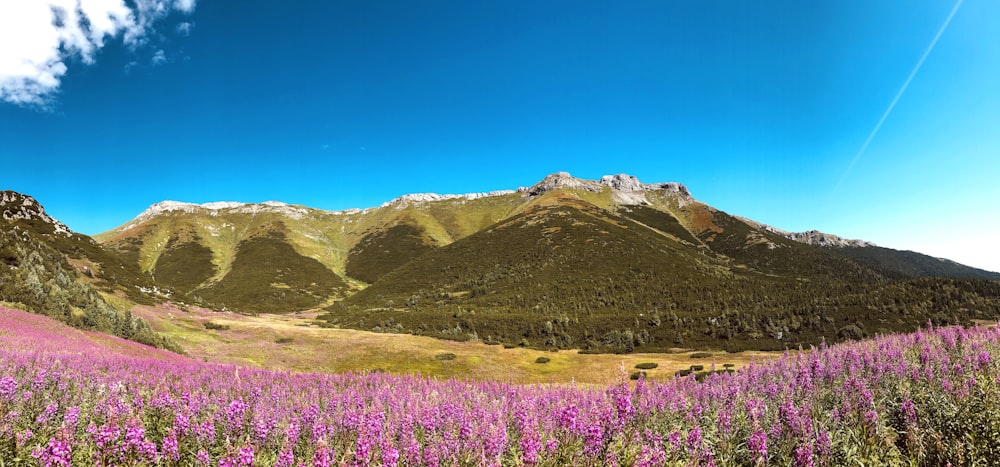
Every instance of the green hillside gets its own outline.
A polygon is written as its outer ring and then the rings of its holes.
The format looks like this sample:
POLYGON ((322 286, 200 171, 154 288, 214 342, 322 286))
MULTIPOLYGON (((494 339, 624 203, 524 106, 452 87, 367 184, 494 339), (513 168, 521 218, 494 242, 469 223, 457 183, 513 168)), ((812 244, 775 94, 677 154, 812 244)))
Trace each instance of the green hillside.
POLYGON ((158 203, 126 225, 97 237, 101 244, 175 294, 174 299, 247 313, 300 311, 326 307, 331 325, 530 346, 541 348, 578 347, 593 351, 659 350, 693 346, 731 349, 779 349, 913 328, 928 321, 956 322, 1000 316, 996 274, 909 252, 900 252, 813 231, 793 234, 725 213, 695 200, 683 185, 672 183, 646 185, 623 174, 594 181, 558 173, 517 192, 470 195, 406 195, 374 209, 331 212, 279 203, 158 203))
POLYGON ((549 193, 531 209, 445 247, 424 254, 385 275, 368 288, 330 307, 325 319, 344 327, 414 333, 454 339, 475 338, 512 345, 605 351, 662 350, 680 346, 715 347, 729 350, 789 348, 914 328, 929 321, 954 322, 999 316, 1000 282, 953 279, 897 280, 832 249, 803 244, 757 229, 723 212, 692 207, 703 228, 685 227, 675 215, 646 206, 610 211, 582 201, 571 191, 549 193))
POLYGON ((319 261, 298 254, 280 231, 273 231, 240 242, 230 272, 220 281, 192 292, 218 308, 227 308, 246 313, 281 313, 312 308, 322 305, 334 298, 341 298, 349 287, 342 278, 323 266, 319 261))
POLYGON ((124 295, 138 302, 151 303, 156 299, 145 291, 153 290, 154 282, 135 267, 124 263, 116 256, 105 251, 90 238, 70 231, 47 216, 34 199, 5 190, 0 195, 3 201, 0 205, 0 301, 25 311, 46 315, 78 328, 100 331, 142 343, 175 350, 179 349, 175 344, 151 331, 147 323, 123 309, 117 309, 104 300, 100 292, 124 295), (25 204, 37 208, 32 212, 20 211, 21 218, 10 215, 12 207, 20 210, 25 204))

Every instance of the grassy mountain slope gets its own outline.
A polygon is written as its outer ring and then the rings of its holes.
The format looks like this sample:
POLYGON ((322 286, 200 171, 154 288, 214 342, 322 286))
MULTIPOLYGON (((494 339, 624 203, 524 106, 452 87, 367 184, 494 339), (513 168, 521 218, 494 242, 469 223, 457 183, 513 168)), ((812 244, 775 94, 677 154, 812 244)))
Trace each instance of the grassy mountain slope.
POLYGON ((344 293, 349 286, 342 278, 323 266, 319 261, 298 254, 280 231, 272 231, 240 242, 230 273, 218 282, 193 292, 220 308, 231 308, 244 312, 282 313, 291 310, 305 310, 327 302, 332 298, 344 293))
POLYGON ((381 207, 362 211, 331 212, 275 203, 208 208, 190 205, 153 209, 125 226, 97 236, 103 245, 174 291, 209 305, 217 305, 248 312, 281 311, 279 302, 287 305, 286 311, 308 309, 342 296, 430 249, 453 242, 503 218, 516 206, 507 195, 471 199, 445 199, 431 203, 417 202, 405 197, 381 207), (280 280, 264 277, 274 273, 276 263, 285 271, 280 280), (276 287, 283 290, 272 293, 263 290, 276 287), (262 296, 272 297, 260 303, 262 296))
POLYGON ((1000 310, 1000 284, 988 281, 943 280, 899 281, 832 249, 800 243, 757 228, 737 218, 695 202, 680 203, 663 200, 652 206, 619 207, 615 212, 583 200, 587 197, 600 201, 602 194, 564 188, 530 200, 527 210, 444 247, 426 252, 388 273, 366 289, 333 306, 325 319, 345 327, 406 332, 458 339, 471 338, 538 347, 578 347, 602 351, 661 350, 677 346, 720 346, 731 350, 781 348, 914 328, 929 321, 955 322, 974 317, 994 317, 1000 310))
POLYGON ((201 304, 245 312, 292 311, 328 306, 327 319, 338 325, 363 329, 390 330, 460 339, 469 337, 539 347, 579 347, 601 351, 660 350, 675 346, 773 349, 913 328, 928 321, 953 322, 1000 315, 1000 299, 991 275, 945 263, 933 264, 920 255, 875 248, 816 232, 793 234, 722 212, 693 199, 681 184, 645 185, 628 176, 605 177, 598 181, 579 180, 561 172, 519 192, 481 196, 406 195, 375 209, 330 212, 277 203, 193 205, 167 202, 155 206, 127 225, 98 237, 101 242, 161 282, 201 304))
POLYGON ((888 276, 906 278, 933 277, 946 277, 993 280, 1000 280, 1000 273, 983 270, 967 266, 948 260, 934 257, 910 251, 903 251, 873 246, 868 247, 849 247, 837 248, 838 252, 888 276))

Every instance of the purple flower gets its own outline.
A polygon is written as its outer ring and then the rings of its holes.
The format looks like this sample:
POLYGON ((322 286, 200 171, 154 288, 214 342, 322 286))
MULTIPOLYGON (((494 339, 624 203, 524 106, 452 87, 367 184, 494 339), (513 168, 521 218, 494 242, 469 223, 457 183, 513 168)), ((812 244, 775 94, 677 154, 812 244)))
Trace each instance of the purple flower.
POLYGON ((584 451, 589 456, 594 456, 598 454, 603 447, 603 431, 600 425, 590 425, 587 429, 584 435, 584 451))
POLYGON ((176 431, 172 430, 164 438, 162 444, 162 450, 165 457, 174 461, 179 460, 179 448, 176 431))
POLYGON ((829 432, 824 430, 820 430, 817 435, 816 447, 819 454, 821 458, 827 458, 830 456, 832 448, 832 441, 829 432))
POLYGON ((314 454, 312 466, 314 467, 329 467, 332 462, 333 452, 327 447, 323 446, 323 447, 318 448, 314 454))
POLYGON ((383 446, 381 450, 382 454, 382 465, 387 466, 396 466, 399 460, 400 454, 398 450, 390 446, 383 446))
POLYGON ((977 359, 980 368, 988 366, 991 360, 991 355, 988 351, 984 350, 978 354, 977 359))
POLYGON ((254 459, 254 450, 252 446, 244 446, 239 449, 237 457, 237 461, 239 466, 252 466, 254 459))
POLYGON ((65 440, 56 438, 51 438, 44 449, 40 448, 33 451, 32 456, 39 460, 41 464, 47 467, 58 466, 71 466, 71 451, 69 442, 65 440))
POLYGON ((798 467, 814 467, 813 454, 812 446, 807 444, 799 445, 795 450, 795 465, 798 467))
POLYGON ((64 417, 64 426, 65 426, 71 429, 75 428, 78 421, 80 411, 80 407, 71 407, 68 408, 64 417))
POLYGON ((908 424, 917 424, 917 417, 915 404, 907 397, 902 403, 900 409, 905 419, 908 424))
POLYGON ((689 452, 692 453, 698 452, 701 448, 702 440, 702 432, 701 428, 696 426, 689 431, 687 438, 687 447, 689 452))
POLYGON ((577 428, 577 419, 579 412, 577 405, 569 405, 560 409, 558 419, 559 426, 572 432, 577 428))
POLYGON ((9 376, 5 376, 0 379, 0 399, 9 401, 13 400, 15 394, 17 389, 17 382, 13 377, 9 376))
POLYGON ((766 463, 768 457, 767 434, 762 430, 757 430, 751 434, 748 440, 748 446, 751 455, 755 463, 766 463))
POLYGON ((243 423, 247 406, 241 399, 235 399, 228 405, 226 412, 226 416, 229 428, 234 430, 239 428, 243 423))
POLYGON ((294 455, 291 449, 286 448, 280 452, 276 461, 274 467, 293 467, 294 463, 294 455))
POLYGON ((208 453, 204 450, 199 450, 196 455, 196 462, 200 465, 206 466, 211 464, 211 459, 208 453))
POLYGON ((188 416, 182 413, 177 413, 175 417, 174 426, 175 429, 178 433, 183 435, 187 433, 190 427, 190 422, 188 416))
POLYGON ((538 433, 534 430, 528 430, 522 434, 520 442, 520 447, 523 461, 528 464, 537 464, 539 451, 541 450, 541 444, 538 433))

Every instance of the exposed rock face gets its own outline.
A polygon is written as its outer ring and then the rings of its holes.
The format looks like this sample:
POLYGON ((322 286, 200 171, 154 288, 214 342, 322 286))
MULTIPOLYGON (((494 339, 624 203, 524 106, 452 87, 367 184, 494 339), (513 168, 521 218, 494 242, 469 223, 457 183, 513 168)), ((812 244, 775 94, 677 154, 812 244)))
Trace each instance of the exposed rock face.
POLYGON ((529 196, 537 196, 557 189, 564 188, 581 189, 594 192, 599 192, 602 190, 600 182, 578 179, 565 172, 559 172, 547 176, 534 185, 523 191, 529 196))
POLYGON ((864 247, 875 246, 873 243, 862 240, 846 239, 832 234, 828 234, 815 230, 795 233, 786 233, 786 237, 796 241, 808 244, 827 247, 846 247, 850 246, 859 247, 864 247))
POLYGON ((620 204, 631 205, 651 204, 645 197, 645 192, 662 190, 688 198, 690 194, 684 185, 674 182, 647 184, 640 182, 637 177, 626 174, 606 175, 597 181, 578 179, 565 172, 559 172, 548 176, 538 183, 529 188, 521 190, 528 196, 536 196, 556 189, 565 188, 581 189, 594 192, 600 192, 605 187, 609 187, 613 190, 614 200, 620 204))
POLYGON ((310 209, 281 202, 273 201, 268 201, 261 203, 215 202, 199 204, 166 200, 155 204, 144 211, 132 221, 115 231, 122 231, 127 230, 144 221, 162 214, 170 212, 196 213, 207 212, 213 216, 217 216, 220 212, 225 211, 248 214, 254 214, 262 212, 277 212, 295 219, 300 219, 307 215, 310 209))
POLYGON ((798 242, 817 246, 828 247, 867 247, 878 246, 873 243, 863 240, 847 239, 836 235, 824 233, 817 230, 811 230, 803 232, 791 232, 779 229, 772 226, 741 217, 739 218, 753 226, 766 231, 798 242))
POLYGON ((45 213, 44 208, 33 197, 24 195, 10 190, 0 191, 0 216, 5 220, 11 221, 22 220, 39 220, 51 225, 55 233, 67 236, 71 235, 72 231, 66 226, 45 213))

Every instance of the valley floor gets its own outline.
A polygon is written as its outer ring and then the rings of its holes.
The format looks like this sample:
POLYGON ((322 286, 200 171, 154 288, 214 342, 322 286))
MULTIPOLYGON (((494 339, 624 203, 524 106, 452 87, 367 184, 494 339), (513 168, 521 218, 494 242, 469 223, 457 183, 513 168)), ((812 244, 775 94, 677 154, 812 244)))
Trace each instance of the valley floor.
POLYGON ((346 329, 323 328, 316 325, 312 314, 246 316, 233 313, 220 313, 192 307, 182 308, 167 303, 156 307, 135 307, 133 313, 148 321, 153 329, 173 339, 192 357, 208 361, 252 365, 270 369, 332 373, 366 371, 386 371, 393 374, 419 374, 427 376, 523 383, 570 383, 608 385, 621 380, 623 370, 631 374, 639 363, 656 363, 658 368, 646 370, 648 379, 667 380, 677 372, 699 364, 709 371, 714 363, 720 371, 726 363, 737 369, 748 364, 780 357, 781 352, 745 352, 739 353, 711 352, 711 356, 680 349, 675 353, 637 354, 583 354, 570 350, 556 352, 488 345, 478 342, 458 342, 404 334, 377 333, 346 329), (535 363, 540 357, 549 358, 548 363, 535 363))

